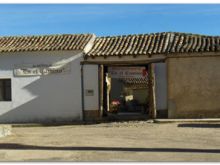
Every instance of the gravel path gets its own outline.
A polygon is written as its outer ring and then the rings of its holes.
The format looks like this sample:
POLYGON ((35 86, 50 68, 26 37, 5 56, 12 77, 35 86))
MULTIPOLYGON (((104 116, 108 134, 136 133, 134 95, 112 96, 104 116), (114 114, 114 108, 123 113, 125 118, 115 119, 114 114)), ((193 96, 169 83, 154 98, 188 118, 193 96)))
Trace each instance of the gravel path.
POLYGON ((212 123, 208 124, 200 123, 179 123, 155 124, 142 121, 136 122, 116 122, 99 124, 83 125, 56 126, 44 127, 18 127, 12 128, 12 135, 6 137, 0 138, 0 160, 3 161, 220 161, 220 123, 212 123))

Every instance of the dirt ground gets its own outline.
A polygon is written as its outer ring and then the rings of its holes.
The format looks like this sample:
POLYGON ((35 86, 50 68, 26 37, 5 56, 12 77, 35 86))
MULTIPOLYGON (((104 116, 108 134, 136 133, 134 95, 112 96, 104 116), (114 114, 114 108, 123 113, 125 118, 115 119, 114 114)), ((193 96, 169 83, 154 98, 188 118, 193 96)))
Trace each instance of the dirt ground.
POLYGON ((118 162, 123 161, 196 161, 220 161, 220 123, 212 123, 208 124, 200 123, 178 123, 160 124, 152 123, 148 123, 144 121, 134 121, 130 122, 119 122, 85 125, 51 126, 47 127, 16 127, 12 128, 12 135, 6 137, 0 138, 0 160, 3 161, 114 161, 118 162))

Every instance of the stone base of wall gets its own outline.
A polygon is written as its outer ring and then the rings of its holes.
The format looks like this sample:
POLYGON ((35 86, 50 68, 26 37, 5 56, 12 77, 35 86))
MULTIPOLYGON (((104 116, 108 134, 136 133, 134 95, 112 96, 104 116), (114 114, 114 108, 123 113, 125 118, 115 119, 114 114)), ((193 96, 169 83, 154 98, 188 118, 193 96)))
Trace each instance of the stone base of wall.
POLYGON ((183 112, 173 113, 171 116, 170 113, 168 118, 173 119, 193 119, 208 118, 220 118, 220 109, 218 110, 205 110, 207 111, 203 110, 199 111, 197 110, 189 112, 183 112))
POLYGON ((100 111, 98 110, 85 110, 84 113, 85 116, 84 117, 86 121, 97 121, 101 119, 100 111))

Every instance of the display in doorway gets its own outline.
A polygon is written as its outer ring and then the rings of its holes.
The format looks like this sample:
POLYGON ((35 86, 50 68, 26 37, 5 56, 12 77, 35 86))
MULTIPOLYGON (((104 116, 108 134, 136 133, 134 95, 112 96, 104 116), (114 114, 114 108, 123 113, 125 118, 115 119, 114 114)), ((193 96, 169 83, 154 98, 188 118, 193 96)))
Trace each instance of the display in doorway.
POLYGON ((108 113, 126 114, 130 113, 131 114, 147 114, 148 112, 149 93, 148 88, 148 77, 147 66, 111 66, 113 67, 108 67, 108 73, 106 73, 106 77, 110 81, 106 81, 108 89, 107 96, 107 104, 111 105, 107 108, 108 113))

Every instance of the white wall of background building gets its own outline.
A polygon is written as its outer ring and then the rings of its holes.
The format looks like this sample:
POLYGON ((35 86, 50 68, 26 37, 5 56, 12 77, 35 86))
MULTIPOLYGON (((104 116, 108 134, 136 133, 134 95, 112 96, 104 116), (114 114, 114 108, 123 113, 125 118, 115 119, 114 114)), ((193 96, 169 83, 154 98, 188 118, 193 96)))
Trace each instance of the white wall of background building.
POLYGON ((82 116, 81 85, 81 80, 80 63, 83 59, 82 52, 76 51, 39 51, 35 52, 28 52, 6 53, 0 53, 0 78, 11 78, 12 90, 12 101, 0 101, 0 123, 17 122, 30 122, 53 121, 61 121, 59 120, 72 121, 81 120, 82 116), (70 66, 70 72, 63 74, 56 74, 40 76, 24 76, 22 77, 14 75, 13 71, 16 65, 22 66, 27 64, 33 65, 31 64, 37 65, 48 64, 61 63, 65 63, 70 66))
POLYGON ((99 86, 98 69, 98 65, 90 65, 86 64, 85 66, 84 64, 84 71, 83 75, 84 79, 84 110, 99 110, 99 88, 98 90, 99 86))

